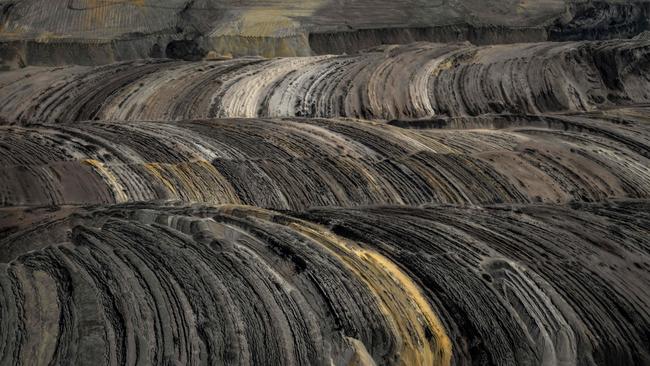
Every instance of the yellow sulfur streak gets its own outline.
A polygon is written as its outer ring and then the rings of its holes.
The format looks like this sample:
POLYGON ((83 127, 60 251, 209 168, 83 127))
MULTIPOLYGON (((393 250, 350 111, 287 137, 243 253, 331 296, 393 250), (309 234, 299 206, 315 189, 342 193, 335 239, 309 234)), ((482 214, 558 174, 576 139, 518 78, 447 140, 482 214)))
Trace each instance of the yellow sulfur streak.
POLYGON ((179 199, 196 202, 206 202, 218 204, 227 203, 240 203, 239 198, 230 184, 218 171, 215 167, 205 160, 200 160, 175 164, 149 163, 143 166, 166 187, 173 199, 179 199))
POLYGON ((388 258, 374 251, 362 248, 351 242, 342 240, 325 229, 316 225, 300 222, 289 225, 294 229, 320 243, 333 252, 352 272, 366 283, 376 297, 382 310, 401 341, 400 360, 401 365, 449 365, 451 362, 452 346, 443 326, 416 284, 388 258), (425 328, 428 328, 433 336, 428 339, 425 328))
POLYGON ((114 174, 101 162, 97 160, 93 159, 83 159, 82 163, 89 165, 99 174, 111 189, 115 197, 116 203, 121 203, 129 201, 128 197, 125 193, 125 189, 114 174))
POLYGON ((451 365, 452 345, 443 326, 417 284, 392 261, 378 252, 364 248, 353 242, 340 238, 322 226, 282 215, 276 215, 269 211, 255 207, 231 205, 222 205, 221 209, 224 213, 237 216, 242 215, 249 217, 253 216, 263 220, 276 222, 286 225, 306 237, 320 244, 333 255, 366 285, 376 299, 379 307, 397 338, 399 363, 406 366, 417 365, 451 365), (431 334, 427 336, 427 328, 431 334))
POLYGON ((167 189, 172 196, 177 199, 179 196, 174 184, 162 175, 163 170, 161 164, 153 163, 148 163, 143 166, 158 179, 167 189))

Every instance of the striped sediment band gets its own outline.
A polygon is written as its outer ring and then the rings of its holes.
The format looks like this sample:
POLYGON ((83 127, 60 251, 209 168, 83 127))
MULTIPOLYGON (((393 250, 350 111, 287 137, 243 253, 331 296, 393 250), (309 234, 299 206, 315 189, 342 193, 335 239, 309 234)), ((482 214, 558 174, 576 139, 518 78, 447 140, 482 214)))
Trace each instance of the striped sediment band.
POLYGON ((28 76, 16 70, 0 74, 0 92, 4 97, 0 109, 0 118, 12 123, 96 120, 174 120, 241 117, 345 117, 371 119, 404 120, 437 116, 460 117, 496 114, 530 114, 592 111, 616 106, 650 102, 647 91, 649 83, 644 76, 649 72, 650 40, 617 40, 598 42, 548 42, 507 45, 477 46, 456 43, 452 44, 418 43, 400 46, 388 46, 357 54, 265 59, 259 58, 243 58, 220 61, 185 62, 153 60, 119 63, 98 67, 32 68, 28 76))
POLYGON ((380 310, 399 342, 396 352, 399 356, 397 364, 406 365, 451 365, 452 346, 443 326, 417 284, 394 263, 390 259, 371 249, 362 247, 353 241, 338 237, 325 228, 305 221, 278 215, 269 217, 269 212, 255 209, 239 210, 229 210, 225 208, 225 213, 251 217, 259 215, 264 219, 280 223, 324 247, 357 278, 367 286, 367 290, 372 294, 380 310))
POLYGON ((297 210, 312 206, 350 206, 368 204, 471 204, 543 202, 562 203, 577 200, 599 201, 610 198, 648 198, 650 194, 650 149, 648 143, 650 121, 645 107, 628 107, 596 113, 544 116, 526 116, 467 118, 444 121, 421 121, 421 126, 345 119, 223 119, 174 122, 86 122, 23 126, 0 126, 0 187, 0 205, 6 206, 73 205, 163 200, 222 204, 247 204, 265 208, 297 210))
POLYGON ((102 354, 106 363, 165 362, 188 364, 351 364, 446 365, 471 360, 488 360, 494 364, 530 362, 550 364, 590 359, 600 365, 622 360, 627 364, 643 364, 650 356, 643 338, 648 325, 650 297, 643 289, 648 280, 648 200, 600 204, 475 206, 466 208, 447 206, 416 207, 396 206, 310 209, 304 212, 279 212, 247 206, 161 205, 139 203, 114 206, 0 210, 0 227, 5 235, 0 241, 0 343, 3 363, 86 363, 102 354))

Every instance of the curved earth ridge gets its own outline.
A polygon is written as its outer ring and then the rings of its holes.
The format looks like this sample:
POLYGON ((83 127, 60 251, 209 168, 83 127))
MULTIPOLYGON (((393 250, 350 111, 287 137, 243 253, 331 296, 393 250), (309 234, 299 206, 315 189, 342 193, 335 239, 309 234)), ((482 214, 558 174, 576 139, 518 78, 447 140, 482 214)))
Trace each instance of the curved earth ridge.
POLYGON ((582 111, 650 101, 650 40, 520 44, 477 47, 466 44, 443 44, 419 43, 403 46, 390 46, 355 55, 267 59, 244 58, 226 61, 188 63, 184 62, 141 61, 98 67, 31 68, 0 74, 0 119, 13 123, 91 120, 174 120, 231 117, 348 117, 370 119, 400 119, 429 118, 435 115, 474 116, 485 114, 517 114, 582 111))
POLYGON ((650 0, 0 0, 0 365, 413 365, 538 365, 543 366, 650 365, 650 0))
POLYGON ((157 57, 179 58, 193 60, 221 55, 300 56, 349 52, 379 45, 423 41, 435 42, 470 41, 476 44, 630 38, 649 29, 650 5, 648 1, 517 0, 513 1, 493 0, 425 1, 421 0, 379 1, 358 0, 350 1, 313 0, 296 2, 287 1, 177 0, 3 0, 0 4, 0 62, 4 68, 28 65, 103 64, 119 61, 157 57))
POLYGON ((64 205, 162 200, 177 200, 194 202, 246 204, 275 209, 302 209, 313 206, 334 205, 453 203, 506 203, 596 201, 618 197, 650 198, 650 121, 648 108, 629 108, 582 115, 473 118, 431 121, 445 128, 423 129, 402 128, 385 123, 355 120, 299 119, 224 119, 167 123, 149 122, 102 122, 88 121, 81 123, 0 127, 0 202, 2 206, 64 205))
POLYGON ((649 260, 650 205, 646 200, 593 205, 579 204, 572 206, 411 207, 321 208, 297 214, 273 212, 246 206, 160 206, 148 204, 52 210, 0 211, 5 236, 0 242, 0 344, 2 363, 46 364, 55 363, 237 364, 293 365, 306 364, 473 364, 642 365, 650 363, 647 329, 650 325, 649 260), (5 227, 7 220, 19 226, 5 227))

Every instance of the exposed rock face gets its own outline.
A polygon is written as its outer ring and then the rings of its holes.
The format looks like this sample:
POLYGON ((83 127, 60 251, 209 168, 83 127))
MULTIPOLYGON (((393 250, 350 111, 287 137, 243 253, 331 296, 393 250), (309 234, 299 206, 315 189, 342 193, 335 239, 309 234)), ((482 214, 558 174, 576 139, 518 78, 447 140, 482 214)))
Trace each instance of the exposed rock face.
POLYGON ((5 206, 60 205, 91 203, 113 203, 167 199, 197 202, 245 204, 277 209, 301 209, 312 206, 333 205, 455 203, 465 204, 594 201, 617 197, 650 198, 650 125, 649 108, 614 110, 599 114, 460 119, 440 120, 439 129, 412 129, 356 120, 287 119, 283 120, 244 119, 240 120, 187 121, 170 124, 147 122, 91 122, 0 128, 0 166, 1 204, 5 206))
MULTIPOLYGON (((596 40, 619 38, 631 38, 649 29, 650 3, 643 1, 610 2, 606 1, 577 1, 568 3, 565 13, 557 16, 554 21, 518 23, 514 25, 507 22, 509 7, 501 8, 485 4, 477 18, 500 15, 486 24, 479 19, 479 23, 464 22, 425 27, 419 26, 380 28, 367 28, 345 31, 317 32, 310 34, 310 48, 317 54, 350 52, 383 44, 404 44, 418 41, 441 42, 468 41, 474 44, 497 44, 527 42, 555 41, 596 40)), ((551 3, 538 2, 537 10, 551 3)))
POLYGON ((426 1, 422 0, 382 1, 354 0, 265 1, 203 0, 3 0, 0 4, 0 45, 3 66, 80 64, 93 65, 150 57, 154 49, 172 50, 159 56, 175 58, 173 43, 180 42, 196 43, 198 49, 221 55, 303 56, 311 54, 354 52, 365 47, 419 41, 469 41, 479 44, 595 39, 630 38, 648 29, 649 6, 646 1, 624 2, 619 1, 527 0, 506 1, 497 0, 426 1))
POLYGON ((549 40, 574 40, 616 38, 629 38, 648 30, 650 11, 650 2, 626 2, 587 1, 570 4, 568 21, 558 20, 553 26, 549 27, 549 40))
POLYGON ((90 362, 112 364, 140 362, 166 364, 346 364, 351 361, 371 358, 379 364, 551 364, 648 364, 649 293, 638 290, 650 281, 648 259, 650 216, 647 202, 623 202, 605 205, 549 206, 497 206, 481 208, 431 207, 386 207, 351 209, 315 209, 299 214, 283 214, 245 206, 203 207, 170 207, 139 205, 43 212, 29 211, 10 213, 24 220, 0 241, 0 289, 1 293, 3 362, 82 364, 90 362))
POLYGON ((477 47, 465 44, 435 44, 423 43, 382 49, 350 56, 328 56, 272 59, 236 59, 227 61, 192 63, 153 61, 117 64, 94 68, 70 67, 59 69, 37 68, 0 74, 0 91, 5 97, 0 106, 0 117, 10 122, 44 122, 98 119, 107 120, 175 120, 223 117, 350 117, 372 119, 428 118, 436 115, 471 116, 486 114, 522 114, 573 111, 587 111, 619 105, 650 102, 650 40, 629 41, 524 44, 477 47))
POLYGON ((650 1, 517 0, 0 0, 0 365, 377 365, 648 366, 650 359, 650 1))

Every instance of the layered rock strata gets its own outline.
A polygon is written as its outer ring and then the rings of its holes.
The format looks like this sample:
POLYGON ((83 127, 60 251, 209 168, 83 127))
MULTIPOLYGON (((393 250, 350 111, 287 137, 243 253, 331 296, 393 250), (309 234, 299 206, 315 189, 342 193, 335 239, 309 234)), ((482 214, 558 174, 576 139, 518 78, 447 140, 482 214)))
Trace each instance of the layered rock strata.
POLYGON ((192 63, 188 62, 148 61, 116 64, 100 67, 33 68, 0 74, 0 117, 7 122, 68 122, 93 119, 108 120, 172 120, 235 117, 347 117, 371 119, 416 119, 437 116, 474 116, 486 114, 534 114, 593 110, 650 102, 650 40, 519 44, 478 47, 467 44, 442 44, 418 43, 406 46, 392 46, 348 56, 328 56, 268 59, 244 58, 226 61, 192 63))
POLYGON ((585 366, 650 365, 650 165, 650 3, 644 1, 484 0, 335 0, 0 0, 0 365, 500 365, 585 366))
POLYGON ((463 204, 595 201, 618 197, 650 198, 650 138, 648 108, 629 108, 599 113, 572 115, 456 119, 400 124, 354 120, 308 119, 244 119, 173 122, 100 122, 0 127, 0 187, 0 203, 4 206, 65 205, 89 203, 113 203, 158 200, 178 200, 196 202, 246 204, 275 209, 301 209, 313 206, 333 205, 454 203, 463 204))
POLYGON ((551 364, 573 365, 646 364, 650 359, 647 347, 650 295, 643 287, 650 281, 648 261, 650 218, 647 200, 599 205, 554 206, 426 207, 317 208, 301 213, 279 213, 246 206, 195 207, 140 205, 80 209, 0 211, 4 224, 9 219, 18 225, 3 228, 4 236, 0 243, 0 339, 2 363, 47 364, 227 364, 373 364, 496 364, 500 365, 551 364))

